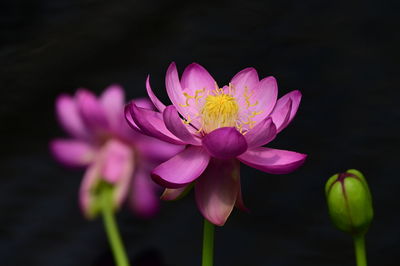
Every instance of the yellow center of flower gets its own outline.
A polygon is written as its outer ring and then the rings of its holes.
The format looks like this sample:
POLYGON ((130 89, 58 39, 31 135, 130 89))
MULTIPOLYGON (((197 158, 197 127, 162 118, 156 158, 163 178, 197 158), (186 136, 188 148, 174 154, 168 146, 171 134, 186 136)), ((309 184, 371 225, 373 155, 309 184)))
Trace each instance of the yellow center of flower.
POLYGON ((200 112, 202 120, 202 130, 207 133, 221 127, 235 127, 238 119, 239 110, 239 106, 237 103, 235 98, 228 94, 221 93, 214 95, 208 95, 205 100, 205 102, 200 112))
MULTIPOLYGON (((220 127, 236 127, 240 133, 245 134, 256 125, 255 117, 263 112, 257 109, 259 103, 258 100, 252 99, 254 90, 250 91, 246 85, 242 94, 236 93, 235 87, 230 83, 228 87, 220 88, 215 83, 215 89, 207 91, 205 88, 196 90, 191 96, 186 90, 183 94, 186 102, 178 104, 182 107, 195 107, 198 111, 198 113, 194 114, 194 118, 201 123, 198 133, 202 134, 206 134, 220 127), (239 107, 238 99, 242 101, 239 107)), ((189 114, 185 114, 185 118, 181 121, 186 124, 192 124, 192 119, 189 114)))

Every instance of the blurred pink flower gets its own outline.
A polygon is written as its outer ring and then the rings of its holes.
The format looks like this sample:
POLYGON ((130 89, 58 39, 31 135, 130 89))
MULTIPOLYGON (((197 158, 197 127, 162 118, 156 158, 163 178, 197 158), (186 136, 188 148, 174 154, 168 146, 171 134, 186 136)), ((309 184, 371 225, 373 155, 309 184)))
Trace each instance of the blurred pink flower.
POLYGON ((148 95, 159 112, 143 108, 133 103, 126 107, 127 118, 133 127, 137 126, 146 134, 174 144, 186 145, 185 150, 155 168, 152 173, 153 180, 167 188, 162 197, 167 200, 174 200, 194 184, 195 194, 197 205, 203 216, 211 222, 220 226, 225 223, 235 205, 246 210, 241 196, 239 161, 267 173, 280 174, 292 172, 304 163, 306 155, 290 151, 261 147, 274 139, 276 135, 290 123, 296 114, 301 98, 301 93, 297 90, 289 93, 277 100, 278 88, 275 78, 269 77, 259 80, 257 72, 254 68, 247 68, 236 74, 228 85, 220 88, 210 74, 200 65, 193 63, 186 68, 180 81, 175 63, 171 63, 167 71, 166 78, 166 87, 168 95, 173 105, 166 106, 157 99, 152 90, 148 78, 146 84, 148 95))
MULTIPOLYGON (((159 203, 158 186, 151 181, 150 172, 154 167, 182 150, 182 147, 161 141, 144 135, 130 129, 124 118, 124 110, 125 98, 123 89, 115 84, 107 88, 98 99, 91 91, 79 89, 73 97, 64 94, 59 96, 56 101, 56 112, 60 123, 72 138, 68 139, 56 139, 51 141, 50 146, 51 151, 55 158, 66 166, 75 167, 85 167, 86 169, 80 188, 80 206, 87 218, 93 218, 99 210, 96 201, 96 188, 101 180, 105 181, 115 186, 114 199, 115 208, 119 208, 126 198, 130 195, 130 204, 137 215, 144 217, 151 217, 158 209, 159 203)), ((138 99, 133 101, 136 105, 149 111, 153 109, 152 103, 146 99, 138 99)))

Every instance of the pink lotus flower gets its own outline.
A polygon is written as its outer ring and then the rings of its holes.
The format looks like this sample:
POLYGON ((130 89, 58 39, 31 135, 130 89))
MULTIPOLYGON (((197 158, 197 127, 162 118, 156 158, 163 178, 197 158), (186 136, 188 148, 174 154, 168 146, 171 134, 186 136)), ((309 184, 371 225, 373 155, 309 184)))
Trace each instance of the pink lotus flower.
POLYGON ((220 88, 210 74, 200 65, 193 63, 186 68, 180 81, 175 63, 171 63, 167 71, 166 78, 166 88, 173 105, 166 106, 157 99, 150 86, 148 77, 146 84, 148 95, 159 112, 145 109, 133 103, 127 106, 127 120, 134 126, 138 126, 144 133, 174 144, 187 145, 183 151, 155 168, 152 173, 152 178, 159 184, 167 188, 161 198, 172 200, 178 197, 194 183, 196 201, 199 209, 205 218, 216 225, 223 226, 235 205, 246 210, 243 203, 240 185, 239 161, 262 171, 273 174, 285 174, 293 171, 304 163, 306 155, 295 152, 262 147, 269 142, 292 121, 297 111, 301 98, 301 93, 297 90, 289 93, 277 100, 278 89, 275 78, 269 77, 259 80, 257 72, 254 68, 247 68, 236 74, 228 85, 220 88))
MULTIPOLYGON (((71 136, 71 139, 56 139, 50 142, 50 150, 57 160, 68 166, 75 167, 87 167, 80 189, 80 202, 81 208, 87 218, 93 218, 99 212, 99 207, 96 201, 96 188, 103 180, 114 186, 114 200, 115 208, 119 208, 130 193, 130 202, 133 209, 139 216, 148 217, 154 214, 158 210, 159 198, 157 194, 157 185, 151 181, 150 172, 152 168, 182 150, 182 147, 161 141, 141 134, 131 130, 124 119, 124 90, 120 87, 115 85, 107 88, 99 98, 89 91, 82 89, 78 90, 74 97, 67 95, 60 95, 56 101, 56 110, 60 123, 71 136)), ((148 99, 138 99, 133 102, 145 110, 152 110, 153 106, 148 99)))

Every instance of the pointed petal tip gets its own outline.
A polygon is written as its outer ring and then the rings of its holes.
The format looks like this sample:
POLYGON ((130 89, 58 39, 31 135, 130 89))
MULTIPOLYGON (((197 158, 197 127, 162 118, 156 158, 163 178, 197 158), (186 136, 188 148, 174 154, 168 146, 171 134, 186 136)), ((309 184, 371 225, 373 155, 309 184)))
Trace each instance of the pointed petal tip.
POLYGON ((290 97, 290 99, 298 105, 298 104, 301 100, 302 96, 302 94, 300 90, 293 90, 286 94, 287 95, 289 95, 286 97, 290 97))
POLYGON ((273 76, 268 76, 263 79, 264 81, 264 79, 267 80, 273 81, 277 82, 277 79, 273 76))
POLYGON ((216 219, 212 219, 210 220, 206 218, 209 222, 217 226, 221 226, 220 227, 224 226, 227 220, 227 219, 222 220, 216 219))
MULTIPOLYGON (((203 217, 209 222, 217 226, 221 226, 220 227, 224 226, 233 209, 233 205, 229 213, 222 215, 213 215, 209 213, 206 209, 203 209, 207 207, 205 207, 200 204, 198 200, 196 200, 196 204, 198 209, 203 217)), ((195 193, 195 197, 197 197, 196 195, 195 193)))
POLYGON ((117 90, 123 92, 124 90, 122 85, 118 83, 113 83, 108 86, 106 88, 103 93, 103 94, 108 91, 113 90, 117 90))
POLYGON ((192 62, 192 63, 186 66, 182 74, 182 77, 189 72, 194 71, 198 72, 198 71, 202 72, 207 70, 202 66, 199 64, 195 62, 192 62))
POLYGON ((197 206, 201 213, 204 218, 205 219, 209 222, 217 226, 221 226, 220 227, 224 226, 227 220, 230 215, 230 213, 226 216, 212 216, 208 215, 208 213, 203 212, 201 208, 200 209, 198 205, 197 206))
POLYGON ((192 62, 192 63, 187 66, 187 67, 194 66, 199 66, 201 65, 196 62, 192 62))
POLYGON ((249 74, 249 73, 254 75, 255 73, 256 77, 258 77, 258 73, 256 69, 253 67, 247 67, 238 72, 235 76, 239 74, 249 74))
POLYGON ((158 111, 162 112, 166 107, 157 97, 154 93, 151 87, 150 82, 150 75, 148 75, 146 81, 146 89, 148 96, 152 102, 155 107, 156 107, 158 111))
POLYGON ((56 97, 56 106, 58 106, 61 102, 65 101, 69 101, 73 99, 72 98, 69 94, 66 93, 62 93, 56 97))
POLYGON ((207 90, 213 90, 215 87, 215 83, 216 83, 214 79, 211 75, 204 67, 199 64, 195 63, 191 63, 193 64, 188 65, 184 70, 180 81, 182 89, 187 90, 189 91, 187 92, 195 93, 196 90, 203 88, 207 90))
POLYGON ((169 69, 170 70, 171 68, 171 71, 174 67, 176 70, 177 66, 176 68, 176 64, 173 60, 169 65, 169 66, 167 70, 167 73, 169 69))
POLYGON ((257 72, 255 68, 249 67, 240 71, 236 74, 234 76, 231 80, 230 83, 237 89, 239 94, 244 93, 244 92, 246 88, 251 89, 253 89, 257 87, 259 83, 259 77, 257 72))
POLYGON ((104 104, 110 104, 110 102, 118 101, 119 102, 124 102, 125 98, 125 93, 124 89, 120 84, 114 83, 104 88, 106 89, 102 92, 100 97, 99 97, 104 104))
POLYGON ((66 113, 62 112, 67 108, 64 107, 70 107, 74 108, 76 107, 73 97, 65 93, 62 93, 56 97, 55 103, 55 107, 58 118, 60 121, 65 117, 62 117, 68 113, 66 113))
POLYGON ((200 64, 196 62, 193 62, 187 66, 186 69, 197 68, 201 70, 201 71, 206 70, 205 67, 204 67, 200 64))
POLYGON ((272 85, 274 90, 276 90, 276 95, 277 93, 278 86, 277 81, 277 79, 273 76, 268 76, 266 77, 261 80, 260 81, 260 86, 270 86, 272 85))
POLYGON ((293 93, 301 97, 302 95, 301 91, 299 90, 294 90, 293 93))
MULTIPOLYGON (((266 86, 270 86, 272 85, 274 90, 275 90, 279 89, 278 88, 277 79, 273 76, 268 76, 260 80, 260 86, 263 86, 267 88, 266 86)), ((276 92, 277 95, 277 91, 276 90, 276 92)))
POLYGON ((95 96, 92 92, 85 88, 78 88, 75 93, 75 95, 78 99, 80 97, 95 96))

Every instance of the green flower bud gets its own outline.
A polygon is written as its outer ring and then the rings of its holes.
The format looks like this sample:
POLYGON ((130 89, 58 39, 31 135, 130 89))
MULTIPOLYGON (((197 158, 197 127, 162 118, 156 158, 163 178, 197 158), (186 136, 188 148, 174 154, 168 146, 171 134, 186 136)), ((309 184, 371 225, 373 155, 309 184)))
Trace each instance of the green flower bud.
POLYGON ((366 233, 373 218, 372 198, 366 181, 362 173, 354 169, 350 169, 343 173, 333 175, 327 182, 325 188, 326 197, 330 216, 332 221, 337 228, 353 235, 361 235, 366 233))

